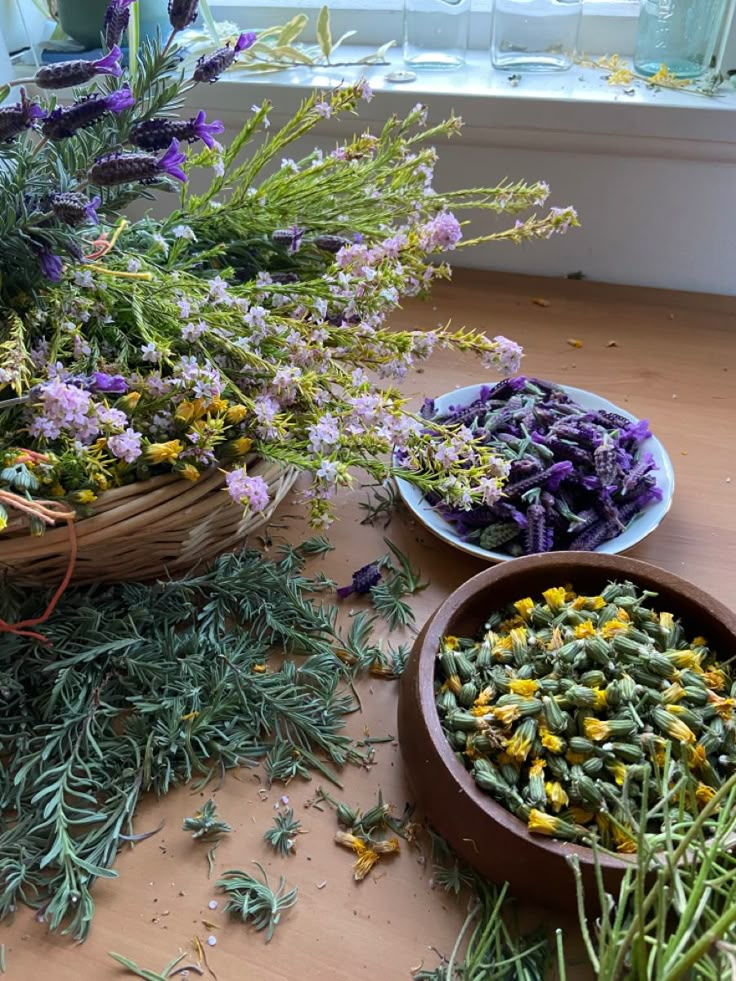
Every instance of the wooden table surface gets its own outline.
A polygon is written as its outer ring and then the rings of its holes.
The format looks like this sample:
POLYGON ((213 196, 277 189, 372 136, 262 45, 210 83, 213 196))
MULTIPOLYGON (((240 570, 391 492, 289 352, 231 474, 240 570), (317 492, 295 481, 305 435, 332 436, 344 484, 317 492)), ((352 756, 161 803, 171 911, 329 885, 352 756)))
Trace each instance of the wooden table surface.
MULTIPOLYGON (((438 963, 433 948, 448 954, 465 913, 463 904, 432 887, 431 867, 421 853, 407 850, 359 884, 351 879, 351 855, 333 844, 334 815, 302 808, 320 781, 274 788, 260 800, 258 770, 231 774, 216 795, 219 812, 235 829, 217 849, 217 869, 246 868, 255 859, 300 888, 298 904, 284 919, 270 946, 248 927, 228 923, 220 910, 208 910, 216 891, 207 879, 204 851, 181 830, 182 820, 196 811, 202 799, 185 788, 160 801, 148 799, 140 809, 138 831, 166 822, 162 833, 122 853, 117 863, 118 879, 96 885, 97 911, 90 938, 82 947, 52 934, 26 910, 20 910, 14 924, 0 927, 9 978, 106 981, 126 975, 106 954, 117 950, 148 969, 159 970, 180 951, 191 951, 191 938, 216 934, 218 943, 206 951, 218 981, 409 981, 411 968, 438 963), (308 834, 299 839, 297 856, 274 859, 262 839, 281 794, 287 793, 308 834), (202 919, 218 924, 212 931, 202 919)), ((736 306, 734 299, 486 273, 456 272, 453 284, 442 284, 429 302, 410 304, 395 323, 432 327, 449 320, 513 337, 527 348, 523 371, 594 391, 646 419, 670 452, 676 474, 676 499, 662 526, 631 554, 682 575, 736 607, 736 306)), ((386 533, 412 557, 432 584, 415 603, 418 624, 460 583, 483 568, 481 563, 436 541, 409 521, 396 517, 386 533)), ((336 547, 321 567, 339 582, 349 581, 351 571, 385 551, 381 530, 360 525, 359 502, 367 496, 358 488, 343 496, 331 537, 336 547)), ((342 799, 369 807, 379 788, 400 811, 410 798, 396 744, 377 745, 375 766, 345 772, 342 799)), ((416 399, 489 377, 472 359, 443 352, 405 385, 416 399)), ((373 679, 360 685, 364 714, 351 717, 351 734, 395 735, 396 683, 373 679)), ((280 521, 288 527, 273 531, 297 542, 308 533, 293 504, 284 504, 280 521)), ((568 920, 570 978, 591 978, 568 920)))

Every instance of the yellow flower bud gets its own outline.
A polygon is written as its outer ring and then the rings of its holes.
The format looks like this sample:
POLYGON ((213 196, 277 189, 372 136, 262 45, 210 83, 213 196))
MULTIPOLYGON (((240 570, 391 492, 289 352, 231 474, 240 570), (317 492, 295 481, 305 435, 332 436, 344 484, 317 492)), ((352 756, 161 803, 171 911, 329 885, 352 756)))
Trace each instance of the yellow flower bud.
POLYGON ((91 489, 84 489, 75 492, 70 495, 71 502, 82 504, 88 504, 97 500, 97 496, 91 489))
POLYGON ((155 443, 149 444, 145 451, 145 458, 147 462, 154 464, 171 463, 177 459, 184 447, 182 442, 178 439, 169 441, 162 443, 155 443))
POLYGON ((201 475, 200 471, 193 465, 188 463, 177 467, 177 473, 183 478, 193 482, 198 480, 201 475))
POLYGON ((243 405, 234 405, 229 407, 226 413, 226 421, 230 424, 237 424, 241 422, 246 418, 248 411, 243 405))
POLYGON ((251 449, 253 445, 252 439, 245 437, 241 437, 230 442, 229 447, 235 456, 245 456, 251 449))

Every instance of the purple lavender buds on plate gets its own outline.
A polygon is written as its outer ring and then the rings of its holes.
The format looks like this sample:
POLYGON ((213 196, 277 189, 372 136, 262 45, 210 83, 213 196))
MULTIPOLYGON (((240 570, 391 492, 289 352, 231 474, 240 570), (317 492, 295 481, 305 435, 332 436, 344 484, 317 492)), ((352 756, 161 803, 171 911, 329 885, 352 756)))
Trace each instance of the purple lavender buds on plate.
POLYGON ((426 498, 417 487, 399 478, 399 491, 410 510, 434 534, 458 548, 487 561, 502 561, 524 554, 570 550, 598 551, 613 554, 628 550, 653 531, 669 509, 675 487, 671 462, 662 444, 651 434, 648 424, 591 392, 522 376, 491 385, 471 385, 432 399, 422 414, 430 430, 433 422, 467 426, 509 464, 509 476, 500 499, 493 505, 474 506, 467 510, 444 505, 440 500, 426 498))

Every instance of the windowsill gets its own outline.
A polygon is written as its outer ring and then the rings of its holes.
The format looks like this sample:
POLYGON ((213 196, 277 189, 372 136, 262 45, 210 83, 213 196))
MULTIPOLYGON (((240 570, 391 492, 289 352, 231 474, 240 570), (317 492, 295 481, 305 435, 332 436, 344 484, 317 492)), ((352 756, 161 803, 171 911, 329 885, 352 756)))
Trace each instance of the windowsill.
MULTIPOLYGON (((590 152, 731 162, 736 161, 736 130, 733 113, 736 108, 736 90, 725 87, 721 95, 711 98, 684 91, 654 90, 637 81, 632 87, 609 86, 602 70, 576 67, 565 73, 524 74, 515 85, 506 73, 491 70, 488 52, 470 51, 466 67, 453 72, 422 72, 410 83, 392 83, 386 80, 387 73, 404 67, 399 49, 389 51, 390 67, 295 68, 261 76, 235 69, 214 86, 198 87, 190 96, 189 105, 219 112, 229 125, 236 125, 244 109, 266 97, 274 103, 274 119, 290 115, 310 88, 331 88, 362 74, 372 86, 376 98, 361 110, 361 120, 367 123, 383 121, 390 113, 406 111, 419 100, 428 102, 432 118, 439 119, 454 110, 464 121, 464 144, 480 146, 514 146, 573 152, 590 152)), ((355 128, 354 118, 341 121, 325 120, 324 131, 338 134, 355 128)), ((351 61, 369 54, 374 49, 344 46, 340 60, 351 61)))

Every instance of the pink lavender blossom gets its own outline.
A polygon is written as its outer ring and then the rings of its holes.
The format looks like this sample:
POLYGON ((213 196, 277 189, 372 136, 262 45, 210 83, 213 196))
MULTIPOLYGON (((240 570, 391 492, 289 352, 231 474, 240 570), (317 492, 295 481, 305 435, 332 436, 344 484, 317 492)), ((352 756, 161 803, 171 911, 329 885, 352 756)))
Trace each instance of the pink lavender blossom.
POLYGON ((496 350, 483 357, 484 364, 492 363, 498 370, 507 375, 515 375, 519 370, 523 353, 522 346, 500 334, 492 339, 496 345, 496 350))
POLYGON ((316 423, 309 427, 308 432, 311 450, 315 453, 320 453, 325 450, 329 450, 340 442, 340 434, 336 419, 329 413, 322 416, 316 423))
POLYGON ((181 329, 181 336, 186 341, 192 343, 201 337, 207 330, 207 325, 203 320, 199 320, 197 323, 189 322, 181 329))
POLYGON ((269 496, 268 485, 261 476, 249 476, 243 467, 229 472, 226 476, 227 491, 234 502, 245 506, 254 511, 263 511, 269 505, 269 496))
POLYGON ((152 363, 159 362, 161 355, 154 342, 149 342, 149 343, 140 347, 141 355, 144 362, 152 363))
POLYGON ((127 428, 123 433, 109 437, 107 445, 112 454, 128 463, 132 463, 142 454, 141 441, 141 434, 131 428, 127 428))
POLYGON ((214 302, 222 302, 228 304, 232 301, 227 291, 229 283, 218 275, 209 280, 209 289, 210 299, 214 302))
POLYGON ((361 97, 364 101, 369 102, 372 100, 374 94, 370 84, 365 79, 361 79, 358 83, 358 89, 361 97))
POLYGON ((451 212, 442 212, 425 225, 422 231, 424 240, 427 248, 434 251, 445 251, 454 249, 462 236, 461 226, 455 217, 451 212))

